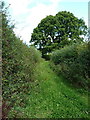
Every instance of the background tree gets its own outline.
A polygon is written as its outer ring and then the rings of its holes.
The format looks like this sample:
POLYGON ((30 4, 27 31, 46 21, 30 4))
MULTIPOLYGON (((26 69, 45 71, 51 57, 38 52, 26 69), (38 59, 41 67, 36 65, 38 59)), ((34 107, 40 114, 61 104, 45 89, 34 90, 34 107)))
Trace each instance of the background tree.
POLYGON ((65 46, 66 45, 78 42, 82 42, 84 38, 84 35, 86 35, 86 32, 87 28, 84 21, 81 19, 79 19, 76 17, 71 13, 66 11, 61 11, 63 12, 59 12, 54 16, 50 15, 43 19, 33 31, 31 38, 30 43, 34 43, 32 44, 38 48, 36 49, 38 49, 42 52, 42 56, 43 55, 50 52, 55 49, 58 49, 65 46))

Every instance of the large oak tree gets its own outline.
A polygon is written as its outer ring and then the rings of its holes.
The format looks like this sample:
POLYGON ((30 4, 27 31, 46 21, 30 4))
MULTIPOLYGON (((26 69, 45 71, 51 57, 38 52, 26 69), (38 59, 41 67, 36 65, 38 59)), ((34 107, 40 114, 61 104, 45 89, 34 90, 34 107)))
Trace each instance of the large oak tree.
POLYGON ((84 36, 86 35, 87 27, 84 22, 83 19, 79 19, 72 14, 72 13, 65 11, 60 11, 62 12, 58 12, 55 16, 50 15, 43 19, 41 21, 38 25, 33 31, 30 42, 31 43, 35 46, 41 51, 43 55, 53 51, 54 49, 58 49, 65 46, 66 45, 74 43, 81 42, 84 40, 84 36))

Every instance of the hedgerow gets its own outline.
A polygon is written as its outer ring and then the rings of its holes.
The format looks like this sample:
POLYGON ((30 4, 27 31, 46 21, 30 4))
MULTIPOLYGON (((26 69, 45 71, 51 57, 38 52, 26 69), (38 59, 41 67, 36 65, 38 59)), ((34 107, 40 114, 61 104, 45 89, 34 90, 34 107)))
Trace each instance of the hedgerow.
POLYGON ((33 81, 34 83, 34 78, 33 74, 38 63, 40 62, 41 58, 41 54, 33 47, 28 46, 21 41, 20 38, 17 37, 13 31, 14 26, 11 23, 11 21, 9 21, 8 16, 7 9, 2 9, 2 13, 1 11, 2 17, 2 61, 3 59, 2 66, 2 85, 3 103, 3 117, 6 117, 8 112, 15 103, 17 101, 19 101, 18 105, 24 104, 24 101, 25 99, 23 95, 26 93, 27 94, 31 89, 31 85, 33 81))
POLYGON ((54 67, 56 70, 58 74, 62 74, 64 76, 68 79, 68 82, 72 83, 74 85, 80 86, 86 89, 87 89, 89 84, 88 85, 90 78, 90 73, 89 75, 90 71, 90 50, 88 49, 89 47, 88 48, 88 43, 84 43, 82 44, 74 44, 70 46, 67 46, 61 49, 54 52, 53 53, 51 57, 51 61, 55 64, 54 67))

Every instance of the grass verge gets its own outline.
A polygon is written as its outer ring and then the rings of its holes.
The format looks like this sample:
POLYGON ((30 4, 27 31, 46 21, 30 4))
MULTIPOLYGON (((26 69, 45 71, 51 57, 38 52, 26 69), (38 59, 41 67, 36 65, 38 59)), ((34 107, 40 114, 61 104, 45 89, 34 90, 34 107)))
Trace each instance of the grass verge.
POLYGON ((57 76, 52 70, 49 65, 49 62, 42 61, 38 66, 36 69, 34 77, 35 77, 35 81, 36 82, 32 83, 32 90, 27 93, 28 94, 23 94, 23 97, 25 97, 25 101, 24 104, 18 104, 18 100, 10 112, 9 115, 10 119, 11 117, 22 118, 88 118, 88 96, 87 94, 85 95, 79 93, 67 85, 68 84, 63 83, 64 79, 64 78, 57 76))

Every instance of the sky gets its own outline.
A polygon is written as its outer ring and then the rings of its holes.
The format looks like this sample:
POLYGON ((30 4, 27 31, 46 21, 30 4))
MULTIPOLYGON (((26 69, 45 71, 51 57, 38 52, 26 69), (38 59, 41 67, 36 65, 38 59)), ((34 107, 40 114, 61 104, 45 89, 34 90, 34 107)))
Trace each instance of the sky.
POLYGON ((54 15, 58 13, 60 11, 65 11, 65 10, 70 12, 74 14, 75 16, 79 18, 83 18, 83 21, 84 19, 86 25, 88 25, 88 4, 89 0, 5 0, 6 5, 10 4, 9 10, 9 14, 11 15, 12 20, 15 25, 14 31, 18 37, 20 37, 23 42, 29 45, 30 44, 29 42, 31 38, 31 34, 33 33, 33 29, 40 23, 40 21, 48 15, 54 15))

